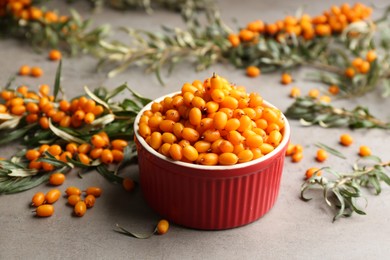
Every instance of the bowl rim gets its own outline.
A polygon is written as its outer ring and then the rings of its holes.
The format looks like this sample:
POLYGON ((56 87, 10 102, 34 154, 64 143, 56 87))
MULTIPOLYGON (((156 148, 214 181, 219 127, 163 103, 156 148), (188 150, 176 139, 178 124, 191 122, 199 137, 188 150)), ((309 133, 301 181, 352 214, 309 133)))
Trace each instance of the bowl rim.
MULTIPOLYGON (((251 161, 243 163, 239 163, 232 165, 202 165, 198 164, 172 160, 168 157, 164 155, 159 153, 146 143, 145 139, 137 132, 139 128, 138 123, 144 111, 149 110, 154 102, 159 102, 168 97, 181 93, 180 91, 177 92, 169 93, 153 100, 142 108, 135 118, 133 126, 134 130, 134 134, 138 141, 148 152, 157 157, 165 161, 174 165, 177 165, 194 169, 205 170, 235 170, 244 168, 263 163, 268 160, 273 158, 279 154, 283 148, 287 146, 289 142, 290 138, 290 126, 286 117, 282 112, 282 116, 285 123, 283 130, 283 137, 281 143, 271 152, 261 157, 251 161)), ((263 104, 267 107, 277 108, 264 99, 263 104)))

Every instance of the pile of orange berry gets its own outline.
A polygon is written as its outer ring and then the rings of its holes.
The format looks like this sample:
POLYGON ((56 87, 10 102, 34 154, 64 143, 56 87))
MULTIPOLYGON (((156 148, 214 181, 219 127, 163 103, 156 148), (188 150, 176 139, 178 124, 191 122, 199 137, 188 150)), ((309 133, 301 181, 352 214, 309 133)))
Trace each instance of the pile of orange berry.
POLYGON ((28 87, 23 85, 18 87, 16 91, 6 89, 0 92, 0 96, 4 101, 0 103, 0 113, 7 113, 18 116, 26 116, 26 122, 30 124, 38 122, 42 129, 49 129, 49 118, 54 125, 58 125, 62 127, 70 127, 77 128, 87 124, 91 124, 97 117, 103 114, 104 108, 93 100, 83 96, 74 99, 70 102, 64 99, 58 102, 54 100, 54 96, 50 96, 50 85, 42 84, 39 88, 39 92, 30 91, 28 87))
POLYGON ((40 158, 45 157, 45 152, 49 153, 57 159, 64 162, 68 162, 69 158, 80 162, 86 165, 90 164, 92 160, 100 160, 103 164, 120 163, 124 157, 124 149, 128 144, 127 140, 119 139, 115 139, 111 141, 106 133, 102 131, 92 136, 90 142, 92 143, 84 143, 79 145, 72 142, 67 144, 63 147, 57 144, 50 145, 46 144, 41 145, 38 149, 31 149, 27 150, 25 156, 28 161, 29 159, 29 168, 32 169, 47 171, 51 171, 55 169, 54 165, 48 162, 43 162, 39 161, 40 158))
POLYGON ((354 58, 351 63, 351 66, 347 67, 345 70, 345 76, 349 78, 353 78, 357 73, 363 74, 367 74, 370 71, 371 67, 371 63, 375 61, 377 57, 375 50, 371 50, 367 51, 366 56, 364 59, 360 57, 354 58))
POLYGON ((369 18, 372 12, 372 9, 360 3, 356 3, 352 8, 348 3, 345 3, 340 6, 332 6, 330 10, 325 11, 323 14, 313 17, 307 14, 304 14, 300 17, 286 16, 283 20, 279 20, 273 23, 266 23, 261 20, 253 21, 247 24, 246 28, 241 29, 238 34, 229 34, 228 39, 233 47, 237 47, 242 43, 257 43, 260 35, 274 38, 279 41, 293 34, 306 40, 311 40, 318 36, 321 37, 340 33, 351 23, 369 18))
MULTIPOLYGON (((67 200, 69 205, 73 207, 74 215, 80 217, 84 216, 87 209, 93 207, 97 198, 101 196, 102 190, 98 187, 88 187, 85 191, 85 198, 82 200, 81 196, 82 192, 79 188, 72 186, 67 188, 65 192, 68 197, 67 200)), ((61 191, 57 189, 52 189, 45 194, 41 192, 37 192, 32 198, 32 206, 36 207, 36 216, 41 217, 51 217, 54 213, 54 208, 53 204, 58 201, 61 195, 61 191)), ((50 183, 53 185, 59 185, 57 184, 53 184, 52 181, 57 179, 57 177, 52 177, 50 183)))
MULTIPOLYGON (((340 145, 345 146, 347 147, 352 145, 353 144, 353 140, 352 136, 346 133, 341 135, 340 134, 339 141, 340 145)), ((310 167, 305 173, 305 178, 308 179, 312 177, 313 175, 320 176, 322 175, 321 169, 317 167, 310 167)), ((316 155, 315 157, 316 161, 321 163, 327 160, 328 156, 328 154, 325 150, 321 148, 317 150, 316 155)), ((367 146, 362 144, 359 148, 358 155, 362 157, 368 156, 372 155, 371 149, 367 146)))
POLYGON ((0 0, 0 17, 4 17, 10 15, 17 19, 17 20, 22 19, 26 21, 39 21, 45 23, 64 23, 68 20, 68 16, 59 16, 56 12, 48 10, 49 11, 45 11, 40 8, 33 6, 33 0, 0 0))
POLYGON ((139 133, 153 149, 174 160, 205 165, 230 165, 247 162, 258 158, 271 152, 279 145, 283 138, 283 131, 285 123, 281 111, 273 107, 268 107, 263 104, 263 98, 257 93, 246 93, 245 87, 238 87, 229 83, 226 79, 214 74, 211 78, 207 78, 204 82, 197 80, 191 83, 186 83, 181 87, 181 92, 173 96, 165 97, 162 101, 153 103, 150 109, 144 112, 139 121, 139 133))

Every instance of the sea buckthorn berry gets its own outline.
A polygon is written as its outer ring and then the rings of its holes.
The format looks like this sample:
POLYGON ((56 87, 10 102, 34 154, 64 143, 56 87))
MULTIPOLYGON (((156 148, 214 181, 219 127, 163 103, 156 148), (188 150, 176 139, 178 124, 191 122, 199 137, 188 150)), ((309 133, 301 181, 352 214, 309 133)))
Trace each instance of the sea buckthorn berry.
POLYGON ((77 149, 77 152, 83 154, 87 154, 91 151, 92 147, 89 143, 82 143, 84 144, 80 144, 77 149))
POLYGON ((353 138, 348 134, 342 134, 340 137, 340 144, 342 144, 344 146, 350 146, 353 142, 353 138))
POLYGON ((283 137, 282 136, 282 135, 279 131, 275 130, 273 130, 269 135, 267 139, 267 143, 268 143, 275 147, 279 145, 283 137))
POLYGON ((30 66, 26 65, 22 65, 19 69, 19 75, 24 76, 28 75, 31 73, 31 69, 30 66))
POLYGON ((202 117, 202 113, 200 109, 196 107, 194 107, 190 109, 189 114, 189 120, 192 125, 196 126, 200 124, 202 117))
POLYGON ((366 156, 370 156, 372 154, 371 149, 367 146, 363 145, 359 147, 359 155, 363 157, 366 156))
POLYGON ((318 89, 311 89, 310 91, 309 89, 308 96, 312 98, 316 98, 318 97, 320 93, 318 89))
POLYGON ((96 198, 101 196, 102 193, 102 189, 98 187, 92 186, 90 187, 88 187, 85 192, 86 192, 87 195, 92 195, 96 197, 96 198))
POLYGON ((90 124, 93 123, 94 119, 95 121, 95 115, 91 112, 89 112, 85 114, 84 119, 83 119, 86 124, 90 124))
POLYGON ((119 163, 119 162, 123 161, 124 157, 124 153, 122 151, 118 150, 112 150, 113 157, 114 161, 115 162, 119 163))
POLYGON ((240 163, 242 163, 247 162, 252 160, 254 156, 252 151, 250 150, 244 150, 240 151, 237 155, 239 164, 240 163))
POLYGON ((255 77, 259 76, 261 71, 260 70, 258 67, 254 66, 249 66, 246 68, 246 72, 247 76, 251 77, 255 77))
POLYGON ((94 206, 96 200, 95 196, 94 196, 90 194, 91 195, 87 195, 84 200, 85 203, 87 208, 90 208, 94 206))
POLYGON ((313 175, 317 176, 321 176, 322 174, 319 168, 313 167, 311 168, 309 168, 306 172, 305 174, 306 178, 306 179, 310 179, 313 175))
POLYGON ((41 84, 43 85, 40 85, 39 89, 39 93, 43 96, 49 96, 50 92, 50 86, 46 84, 41 84))
POLYGON ((31 149, 27 151, 25 155, 28 160, 30 161, 35 160, 39 158, 41 154, 38 150, 31 149))
POLYGON ((237 163, 238 161, 238 156, 236 154, 232 153, 222 153, 221 155, 220 153, 218 160, 219 164, 224 165, 233 165, 237 163))
POLYGON ((69 196, 67 200, 68 204, 72 206, 75 206, 80 200, 81 202, 81 198, 80 195, 73 194, 69 196))
POLYGON ((76 195, 80 196, 81 194, 81 190, 78 188, 74 186, 71 186, 67 188, 65 192, 68 196, 75 195, 76 195))
POLYGON ((162 235, 166 234, 168 232, 169 226, 169 222, 167 220, 163 219, 159 221, 156 228, 157 234, 162 235))
POLYGON ((331 85, 331 87, 330 85, 328 89, 329 93, 331 93, 333 95, 337 95, 340 91, 339 87, 335 85, 331 85))
POLYGON ((240 45, 240 39, 238 35, 234 34, 229 34, 228 37, 229 42, 231 43, 232 47, 236 47, 240 45))
POLYGON ((26 111, 26 107, 23 105, 15 105, 17 106, 12 106, 11 109, 11 113, 15 115, 23 115, 26 111))
POLYGON ((183 148, 178 144, 172 144, 169 151, 170 157, 174 160, 180 161, 181 160, 183 156, 183 151, 182 153, 183 148))
POLYGON ((199 138, 200 136, 198 132, 194 129, 188 127, 184 127, 182 131, 182 138, 189 141, 190 142, 196 142, 199 138))
POLYGON ((124 178, 122 182, 122 185, 125 190, 131 192, 129 191, 133 191, 135 187, 135 183, 132 179, 128 178, 124 178))
POLYGON ((291 87, 290 93, 290 97, 295 98, 299 97, 301 94, 301 90, 297 87, 293 87, 292 89, 291 87))
POLYGON ((368 62, 372 62, 376 60, 377 56, 375 51, 373 50, 369 50, 366 55, 366 59, 368 62))
POLYGON ((220 130, 224 129, 227 123, 228 117, 224 112, 222 112, 218 111, 220 112, 216 112, 214 117, 213 120, 215 129, 220 130))
POLYGON ((218 160, 219 158, 218 154, 212 153, 204 153, 201 155, 203 156, 199 155, 200 158, 199 163, 203 165, 216 165, 218 164, 218 160))
POLYGON ((292 162, 298 162, 302 160, 303 158, 303 153, 301 152, 295 152, 292 156, 292 162))
POLYGON ((160 132, 153 132, 151 135, 151 139, 149 144, 153 149, 158 150, 159 148, 162 144, 162 136, 160 132))
POLYGON ((42 162, 42 169, 45 171, 50 171, 54 170, 54 166, 50 163, 46 162, 42 162))
POLYGON ((45 202, 49 204, 53 204, 54 203, 60 198, 61 194, 60 190, 56 189, 54 189, 50 190, 47 194, 46 192, 45 198, 45 202))
POLYGON ((267 154, 273 151, 276 148, 272 145, 267 143, 262 143, 264 144, 261 144, 259 148, 260 148, 262 154, 266 155, 267 154))
POLYGON ((355 72, 354 68, 350 67, 348 67, 345 71, 345 73, 344 71, 346 77, 350 78, 354 77, 355 73, 355 72))
POLYGON ((101 155, 103 151, 103 148, 94 148, 90 151, 89 155, 92 159, 96 159, 100 158, 101 155))
POLYGON ((281 76, 281 83, 284 85, 290 84, 292 81, 292 79, 291 75, 287 73, 283 73, 281 76))
POLYGON ((54 49, 50 51, 48 56, 50 60, 57 61, 55 60, 60 60, 62 57, 62 55, 60 51, 55 49, 54 49))
POLYGON ((170 151, 171 144, 167 143, 165 143, 160 147, 159 151, 160 153, 168 157, 170 156, 169 153, 169 149, 170 151))
POLYGON ((88 156, 87 154, 82 153, 78 153, 77 155, 78 159, 82 164, 89 165, 91 160, 88 156))
POLYGON ((324 162, 328 157, 328 153, 323 149, 318 149, 316 155, 316 160, 319 162, 324 162))
POLYGON ((26 104, 26 110, 30 113, 38 113, 40 109, 39 108, 38 104, 31 102, 30 102, 26 104))
POLYGON ((68 158, 72 158, 73 156, 71 155, 73 154, 67 151, 63 152, 60 156, 60 160, 64 162, 67 162, 68 160, 68 158))
POLYGON ((172 133, 163 133, 162 136, 162 142, 165 143, 173 144, 174 143, 177 141, 177 137, 172 133))
POLYGON ((225 94, 223 90, 221 89, 215 89, 211 91, 211 97, 213 101, 219 103, 223 102, 225 98, 225 94))
POLYGON ((78 150, 78 145, 75 143, 68 143, 66 146, 66 151, 70 152, 72 154, 76 153, 78 150))
POLYGON ((49 182, 52 186, 53 185, 57 186, 63 184, 66 178, 64 174, 59 172, 57 172, 52 174, 51 174, 49 178, 49 182))
POLYGON ((190 145, 187 145, 189 146, 185 146, 182 150, 182 153, 185 158, 191 162, 196 160, 197 159, 199 154, 196 148, 190 145))
POLYGON ((245 142, 248 147, 253 148, 259 148, 263 143, 263 139, 260 135, 254 134, 247 137, 245 142))
POLYGON ((104 139, 104 138, 99 135, 96 134, 91 137, 91 141, 92 145, 96 148, 101 148, 106 146, 107 144, 104 139))
POLYGON ((74 214, 79 217, 81 217, 85 215, 87 207, 85 202, 83 201, 79 201, 79 203, 78 201, 74 207, 74 214))
POLYGON ((297 144, 294 146, 293 153, 303 153, 303 149, 304 150, 302 145, 298 144, 297 144))
POLYGON ((54 213, 54 206, 49 204, 44 204, 46 205, 40 205, 36 210, 36 216, 41 217, 49 217, 53 215, 54 213))
POLYGON ((140 123, 139 126, 139 134, 144 138, 146 138, 151 135, 151 130, 149 126, 145 123, 140 123))
POLYGON ((162 120, 159 126, 160 130, 164 132, 173 132, 173 127, 175 123, 174 121, 170 120, 162 120))
POLYGON ((104 149, 102 152, 100 159, 104 164, 109 164, 113 163, 114 159, 112 152, 110 149, 104 149))
POLYGON ((48 148, 48 151, 51 155, 56 156, 61 154, 62 150, 61 146, 60 146, 56 144, 52 145, 48 148))
POLYGON ((363 74, 365 74, 369 72, 370 70, 370 63, 367 61, 363 61, 361 65, 358 69, 359 72, 363 74))
POLYGON ((45 194, 42 192, 37 192, 37 194, 36 192, 32 198, 32 202, 31 205, 35 207, 37 207, 43 204, 45 200, 45 194))
POLYGON ((30 75, 33 77, 41 77, 43 74, 43 70, 39 67, 34 66, 34 67, 31 68, 30 75))

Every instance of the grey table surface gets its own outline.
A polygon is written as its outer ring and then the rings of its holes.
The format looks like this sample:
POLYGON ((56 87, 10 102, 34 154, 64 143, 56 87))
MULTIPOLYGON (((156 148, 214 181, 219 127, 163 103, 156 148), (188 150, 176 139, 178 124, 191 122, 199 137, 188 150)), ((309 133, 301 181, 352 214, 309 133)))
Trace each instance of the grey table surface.
MULTIPOLYGON (((221 231, 201 231, 186 228, 172 224, 168 234, 145 240, 140 240, 121 235, 113 231, 115 222, 136 232, 147 232, 160 218, 145 202, 139 189, 132 193, 127 193, 121 188, 108 182, 95 172, 87 173, 82 180, 75 174, 69 175, 66 182, 60 189, 73 185, 83 188, 93 185, 103 187, 104 195, 96 201, 96 205, 82 218, 72 217, 72 208, 65 206, 65 200, 57 202, 55 216, 45 219, 34 218, 28 205, 33 194, 38 191, 47 191, 51 187, 44 185, 22 193, 0 196, 0 259, 64 259, 68 258, 103 259, 314 259, 387 259, 390 242, 390 187, 385 187, 379 197, 369 192, 364 194, 367 199, 366 216, 354 215, 350 218, 343 218, 332 224, 333 211, 324 204, 319 194, 312 194, 315 198, 310 202, 306 203, 298 199, 305 169, 320 165, 313 159, 317 148, 313 145, 319 141, 339 149, 351 159, 344 161, 331 155, 325 164, 339 170, 348 169, 357 156, 358 146, 364 144, 369 145, 374 153, 389 160, 389 132, 377 129, 352 131, 345 129, 323 129, 319 127, 302 128, 297 121, 290 121, 292 128, 292 142, 303 144, 305 157, 301 163, 295 164, 286 159, 278 200, 270 212, 255 222, 242 227, 221 231), (347 131, 356 139, 352 147, 344 148, 338 145, 338 136, 347 131)), ((287 87, 279 84, 280 73, 269 74, 253 79, 246 77, 243 71, 226 64, 215 65, 205 71, 195 72, 192 65, 188 63, 178 67, 171 76, 165 77, 166 87, 159 85, 154 75, 143 74, 142 69, 134 67, 114 78, 108 79, 103 72, 95 73, 96 60, 88 55, 70 58, 64 57, 62 84, 70 97, 82 92, 83 85, 87 85, 91 88, 102 86, 113 88, 125 82, 145 96, 153 98, 178 90, 184 82, 208 77, 215 72, 247 87, 248 91, 257 91, 266 99, 284 111, 292 101, 288 96, 291 86, 299 86, 304 94, 313 87, 321 88, 325 86, 304 80, 306 71, 300 69, 293 72, 295 82, 287 87)), ((269 22, 279 19, 303 6, 308 14, 317 14, 335 4, 339 5, 343 1, 310 1, 306 0, 286 1, 279 0, 249 1, 238 1, 228 0, 219 2, 223 18, 232 27, 236 29, 235 18, 240 26, 259 18, 269 22)), ((17 77, 16 83, 27 83, 35 88, 40 84, 53 82, 56 66, 46 59, 46 55, 34 52, 28 45, 11 39, 0 40, 0 81, 3 85, 21 64, 40 65, 46 73, 39 79, 17 77)), ((108 9, 98 14, 90 13, 88 6, 80 1, 74 5, 83 15, 92 17, 96 24, 110 23, 114 27, 123 25, 157 31, 161 31, 161 25, 171 26, 182 25, 179 15, 167 11, 157 10, 150 16, 141 11, 118 12, 108 9)), ((367 105, 374 114, 387 121, 390 117, 387 100, 382 98, 379 90, 362 97, 344 101, 334 101, 336 105, 350 108, 360 105, 367 105)), ((0 156, 9 156, 21 147, 16 143, 0 148, 0 156)), ((136 165, 124 169, 123 175, 138 179, 138 169, 136 165)), ((66 13, 68 6, 61 1, 53 1, 50 5, 66 13)), ((378 0, 375 4, 383 7, 388 1, 378 0)), ((373 2, 362 1, 368 5, 373 2)))

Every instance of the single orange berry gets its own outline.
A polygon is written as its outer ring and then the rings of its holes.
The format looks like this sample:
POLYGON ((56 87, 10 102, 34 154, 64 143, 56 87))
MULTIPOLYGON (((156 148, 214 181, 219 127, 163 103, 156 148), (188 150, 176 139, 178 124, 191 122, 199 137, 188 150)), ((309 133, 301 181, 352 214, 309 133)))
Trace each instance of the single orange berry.
POLYGON ((52 186, 53 185, 57 186, 63 184, 66 178, 64 174, 59 172, 57 172, 52 174, 51 174, 49 178, 49 182, 52 186))
POLYGON ((74 214, 79 217, 85 216, 84 215, 86 212, 87 207, 85 202, 83 201, 79 201, 79 203, 78 201, 74 207, 74 214))
POLYGON ((371 150, 368 146, 362 145, 361 147, 360 145, 359 151, 359 155, 363 157, 366 156, 370 156, 372 154, 371 150))
POLYGON ((255 77, 259 76, 261 72, 259 68, 255 66, 249 66, 246 68, 246 72, 247 76, 251 77, 255 77))
POLYGON ((344 146, 350 146, 353 142, 353 138, 348 134, 342 134, 340 137, 340 144, 342 144, 344 146))
POLYGON ((128 178, 124 178, 122 182, 122 184, 123 188, 127 191, 131 191, 133 190, 135 186, 135 182, 132 179, 128 178))
POLYGON ((81 197, 79 195, 73 194, 69 196, 68 199, 68 204, 72 206, 75 206, 80 200, 81 202, 81 197))
POLYGON ((45 194, 42 192, 38 192, 32 197, 32 201, 31 205, 37 207, 43 204, 45 200, 45 194))
POLYGON ((355 72, 354 68, 350 67, 348 67, 345 71, 345 76, 349 78, 350 78, 354 77, 355 73, 355 72))
POLYGON ((157 225, 156 230, 159 235, 162 235, 167 233, 169 228, 169 222, 167 220, 163 219, 164 220, 160 220, 157 225))
POLYGON ((32 66, 30 73, 31 76, 34 77, 41 77, 43 74, 43 70, 39 67, 35 67, 37 66, 33 67, 32 66))
POLYGON ((290 74, 286 73, 283 73, 281 76, 281 83, 284 85, 290 84, 293 80, 290 74))
POLYGON ((340 91, 339 87, 335 85, 331 85, 331 87, 330 85, 328 89, 329 93, 331 93, 333 95, 337 95, 340 91))
POLYGON ((321 162, 325 161, 328 157, 328 153, 324 150, 323 149, 319 149, 318 151, 317 149, 316 160, 320 162, 321 162))
POLYGON ((311 168, 310 168, 306 171, 305 176, 306 174, 306 179, 308 179, 312 177, 313 175, 317 176, 321 176, 322 174, 319 168, 313 167, 311 168))
POLYGON ((96 200, 95 196, 94 196, 90 194, 91 195, 87 195, 84 200, 85 203, 87 208, 90 208, 94 206, 96 200))
POLYGON ((30 66, 26 65, 22 65, 19 69, 19 75, 24 76, 28 75, 31 73, 31 69, 30 66))
POLYGON ((96 197, 100 197, 102 193, 102 189, 98 187, 88 187, 85 192, 86 192, 87 195, 92 195, 96 197))
POLYGON ((366 60, 369 62, 374 62, 372 61, 376 60, 377 56, 375 51, 373 50, 369 50, 366 55, 366 60))
POLYGON ((48 56, 50 60, 54 61, 59 60, 62 58, 62 55, 60 51, 55 49, 54 49, 50 51, 48 56))
POLYGON ((60 190, 57 189, 54 189, 50 190, 47 194, 46 192, 45 198, 45 202, 49 204, 53 204, 55 202, 60 198, 61 194, 60 190))
POLYGON ((54 211, 54 206, 49 204, 44 204, 46 205, 40 205, 36 210, 36 216, 41 217, 48 217, 53 215, 54 211))
POLYGON ((78 188, 74 186, 72 186, 68 187, 65 191, 65 193, 69 196, 73 195, 77 195, 80 196, 81 194, 81 190, 78 188))

